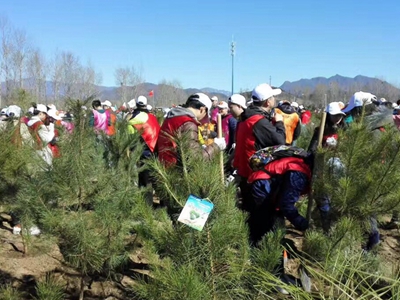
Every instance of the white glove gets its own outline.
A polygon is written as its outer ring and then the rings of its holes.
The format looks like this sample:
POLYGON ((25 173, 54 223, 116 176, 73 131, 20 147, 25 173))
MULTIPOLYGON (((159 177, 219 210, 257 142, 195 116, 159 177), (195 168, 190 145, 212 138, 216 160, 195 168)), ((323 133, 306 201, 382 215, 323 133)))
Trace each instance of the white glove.
POLYGON ((235 149, 236 145, 236 143, 233 143, 232 145, 232 149, 235 149))
POLYGON ((214 143, 218 146, 221 151, 225 149, 226 147, 226 145, 225 138, 214 138, 214 143))
POLYGON ((336 138, 332 137, 329 137, 328 139, 327 137, 326 144, 328 147, 335 147, 337 146, 337 142, 336 138))

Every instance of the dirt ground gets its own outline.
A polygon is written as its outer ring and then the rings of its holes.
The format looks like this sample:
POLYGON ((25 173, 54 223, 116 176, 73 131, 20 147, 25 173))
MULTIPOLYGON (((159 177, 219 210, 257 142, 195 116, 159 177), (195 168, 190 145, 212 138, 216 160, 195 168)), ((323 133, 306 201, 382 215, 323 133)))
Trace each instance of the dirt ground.
MULTIPOLYGON (((66 294, 65 299, 78 299, 80 282, 80 278, 78 273, 72 269, 64 265, 62 257, 58 248, 54 242, 46 241, 46 235, 31 238, 36 240, 34 244, 40 245, 40 246, 28 248, 29 254, 24 256, 23 249, 22 239, 20 235, 13 235, 12 230, 8 222, 3 220, 0 224, 0 285, 8 284, 20 290, 34 295, 36 283, 45 279, 46 274, 51 274, 65 289, 66 294)), ((135 283, 131 275, 141 273, 147 273, 146 268, 141 268, 137 266, 146 266, 146 261, 140 253, 136 253, 131 255, 131 261, 134 266, 130 269, 130 273, 122 274, 118 280, 112 280, 105 278, 96 278, 85 288, 85 299, 105 299, 109 300, 118 299, 134 299, 126 293, 130 290, 126 287, 132 287, 135 283)), ((379 255, 382 261, 387 267, 388 273, 397 265, 400 258, 400 230, 396 229, 388 230, 380 229, 381 237, 382 241, 379 247, 379 255)), ((287 237, 294 245, 298 249, 302 249, 302 233, 295 230, 289 227, 287 237)), ((296 268, 296 263, 294 260, 289 263, 289 268, 296 268)), ((25 299, 31 299, 28 295, 25 299)))
MULTIPOLYGON (((57 246, 53 243, 46 241, 46 235, 32 237, 34 246, 28 249, 29 254, 24 256, 22 238, 20 235, 14 235, 8 222, 4 221, 0 223, 0 285, 9 285, 21 291, 27 292, 26 299, 33 299, 28 294, 35 295, 35 291, 36 283, 45 280, 46 276, 50 274, 60 285, 64 287, 65 295, 65 299, 75 300, 79 298, 80 277, 78 273, 64 264, 62 256, 57 246)), ((86 278, 87 285, 85 289, 85 300, 99 299, 116 300, 127 299, 125 288, 135 283, 127 276, 121 276, 121 280, 117 282, 104 278, 97 278, 90 283, 91 279, 86 278)))

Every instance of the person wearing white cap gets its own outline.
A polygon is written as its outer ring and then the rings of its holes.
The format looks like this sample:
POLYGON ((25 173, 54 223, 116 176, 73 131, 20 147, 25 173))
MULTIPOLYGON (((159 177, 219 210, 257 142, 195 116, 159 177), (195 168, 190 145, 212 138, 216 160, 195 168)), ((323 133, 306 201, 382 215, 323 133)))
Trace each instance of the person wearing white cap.
POLYGON ((132 112, 136 107, 136 101, 135 99, 131 99, 127 104, 129 111, 132 112))
POLYGON ((220 101, 218 104, 219 114, 221 115, 222 131, 227 146, 225 150, 228 154, 235 142, 235 135, 236 131, 237 121, 230 112, 229 109, 228 103, 224 101, 220 101))
POLYGON ((277 114, 272 118, 271 112, 275 105, 275 96, 281 93, 281 89, 274 89, 269 85, 264 83, 255 87, 252 92, 252 96, 253 104, 244 111, 241 116, 242 121, 238 123, 236 137, 236 144, 233 165, 237 170, 238 174, 241 178, 240 186, 243 199, 243 209, 250 210, 252 205, 250 187, 247 183, 247 179, 252 172, 248 162, 250 157, 258 150, 269 146, 285 144, 285 129, 282 115, 277 114))
POLYGON ((105 101, 101 103, 101 104, 105 110, 110 108, 112 107, 112 103, 108 100, 105 100, 105 101))
MULTIPOLYGON (((153 191, 149 188, 151 185, 150 170, 147 168, 142 168, 144 165, 146 160, 150 158, 154 155, 157 142, 160 130, 160 126, 156 117, 149 110, 146 97, 142 96, 138 96, 137 107, 132 113, 127 116, 128 126, 128 132, 131 134, 139 133, 141 137, 141 143, 143 146, 143 150, 138 165, 141 170, 138 175, 138 186, 141 188, 147 188, 145 195, 146 202, 150 205, 153 205, 153 191)), ((134 148, 130 149, 134 151, 134 148)))
POLYGON ((230 98, 229 96, 228 102, 229 108, 234 118, 239 119, 241 115, 247 107, 247 105, 245 97, 239 94, 233 94, 230 98))
POLYGON ((211 96, 212 105, 211 112, 210 110, 211 122, 212 122, 216 124, 217 122, 217 116, 219 111, 218 106, 218 98, 217 96, 213 96, 212 98, 211 96))
POLYGON ((296 112, 299 108, 299 104, 297 102, 293 101, 291 104, 291 106, 295 108, 296 110, 296 112))
MULTIPOLYGON (((362 111, 364 106, 368 106, 372 108, 374 108, 375 107, 369 105, 376 101, 377 101, 377 97, 374 95, 370 93, 359 91, 361 92, 356 92, 351 98, 347 106, 343 109, 342 110, 347 116, 345 120, 346 123, 350 123, 356 120, 362 115, 362 111)), ((369 108, 368 111, 370 110, 369 108)))
POLYGON ((49 147, 49 143, 52 142, 55 136, 54 127, 50 122, 47 112, 48 112, 46 105, 42 104, 37 104, 34 111, 34 114, 28 122, 27 125, 31 134, 32 138, 29 142, 33 142, 37 151, 39 155, 48 165, 52 164, 53 155, 51 150, 49 147))
MULTIPOLYGON (((338 141, 338 131, 341 129, 345 129, 346 125, 344 121, 345 113, 342 112, 339 102, 330 102, 326 108, 326 123, 324 129, 322 143, 322 147, 328 149, 332 149, 336 148, 338 141)), ((328 233, 330 226, 330 197, 324 193, 320 195, 316 195, 315 198, 317 206, 320 212, 322 225, 324 231, 328 233)), ((315 128, 313 136, 308 147, 308 152, 316 154, 318 146, 319 131, 319 127, 315 128)), ((335 158, 335 161, 338 161, 338 158, 335 158)))
POLYGON ((200 121, 209 115, 212 105, 211 99, 203 93, 197 93, 190 96, 183 107, 174 107, 168 112, 167 116, 162 125, 157 143, 158 157, 161 162, 167 166, 172 166, 180 163, 179 151, 176 149, 178 145, 174 142, 174 138, 177 138, 185 133, 189 139, 190 148, 193 150, 197 149, 204 157, 209 159, 215 154, 217 149, 224 150, 226 147, 226 143, 224 138, 215 138, 213 144, 201 148, 198 137, 198 126, 200 125, 200 121))
POLYGON ((89 125, 90 127, 94 127, 95 132, 98 133, 103 132, 107 134, 108 134, 108 128, 111 124, 110 111, 103 108, 103 106, 99 99, 92 101, 92 113, 89 120, 89 125))
POLYGON ((103 109, 104 109, 108 119, 108 125, 105 132, 109 136, 115 135, 116 131, 116 127, 117 117, 114 111, 114 108, 109 100, 105 100, 107 101, 102 102, 103 109))
POLYGON ((139 106, 142 107, 146 107, 148 103, 147 98, 145 96, 141 95, 137 98, 137 99, 136 103, 139 108, 139 106))

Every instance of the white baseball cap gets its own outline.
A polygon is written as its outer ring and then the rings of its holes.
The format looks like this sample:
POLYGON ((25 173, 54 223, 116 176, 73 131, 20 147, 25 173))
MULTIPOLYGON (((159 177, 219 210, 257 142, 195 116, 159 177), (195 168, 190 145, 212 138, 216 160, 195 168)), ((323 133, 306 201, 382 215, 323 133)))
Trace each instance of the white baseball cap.
POLYGON ((356 107, 360 107, 364 105, 368 105, 377 100, 377 97, 374 95, 370 93, 360 91, 355 93, 354 94, 351 98, 347 107, 343 109, 343 112, 346 113, 356 107))
POLYGON ((136 103, 135 99, 131 99, 127 104, 129 108, 135 108, 136 107, 136 103))
POLYGON ((265 101, 273 96, 275 96, 281 94, 282 90, 278 88, 276 89, 274 89, 268 84, 266 82, 255 87, 252 92, 252 96, 253 102, 261 102, 265 101))
POLYGON ((56 106, 53 104, 48 104, 47 107, 49 110, 52 109, 56 109, 56 106))
POLYGON ((100 104, 103 106, 105 106, 112 107, 112 103, 108 100, 105 101, 100 104))
POLYGON ((137 101, 137 105, 142 106, 147 106, 147 99, 146 97, 141 95, 141 96, 138 97, 137 101))
POLYGON ((37 104, 36 106, 36 110, 40 112, 43 112, 47 114, 48 108, 47 110, 47 106, 43 104, 37 104))
POLYGON ((229 103, 235 104, 239 106, 240 106, 245 109, 247 108, 246 101, 245 97, 240 94, 233 94, 228 100, 229 103))
POLYGON ((9 105, 11 106, 7 107, 6 113, 10 118, 11 114, 15 117, 20 117, 21 113, 21 108, 19 106, 15 105, 9 105))
POLYGON ((56 120, 60 120, 62 119, 59 115, 57 110, 52 108, 53 109, 48 110, 47 115, 48 113, 48 117, 49 116, 56 120))
POLYGON ((326 108, 326 112, 330 114, 331 115, 336 115, 340 114, 345 115, 344 111, 343 113, 340 107, 339 102, 332 102, 328 104, 326 108))
POLYGON ((220 101, 217 106, 218 108, 223 109, 229 109, 228 103, 224 101, 220 101))
POLYGON ((211 101, 218 101, 218 97, 217 96, 213 96, 212 98, 211 96, 211 101))
POLYGON ((211 105, 212 107, 212 102, 211 100, 206 94, 202 93, 196 93, 190 96, 189 95, 188 101, 191 100, 197 100, 206 106, 208 110, 208 113, 210 113, 211 105))

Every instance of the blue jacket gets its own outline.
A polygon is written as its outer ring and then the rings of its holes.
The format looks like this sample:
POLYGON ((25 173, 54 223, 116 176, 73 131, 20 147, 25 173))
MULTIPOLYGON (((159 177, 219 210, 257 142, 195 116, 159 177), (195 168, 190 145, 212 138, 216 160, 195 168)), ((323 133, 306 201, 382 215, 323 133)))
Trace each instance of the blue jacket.
POLYGON ((295 205, 295 204, 299 199, 302 193, 306 189, 309 184, 309 180, 306 174, 298 171, 289 171, 280 178, 268 179, 263 179, 255 181, 252 185, 252 196, 256 205, 260 205, 265 201, 271 201, 271 210, 279 210, 297 229, 302 231, 308 228, 308 222, 304 217, 300 215, 295 205), (275 193, 275 189, 279 189, 277 199, 272 199, 275 193))

